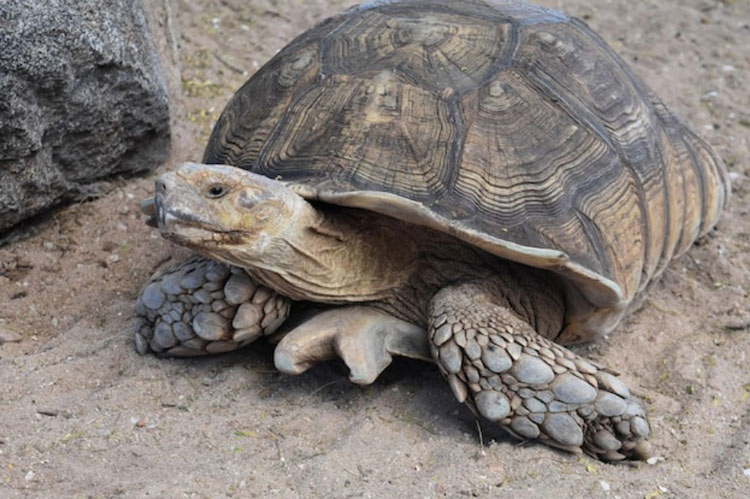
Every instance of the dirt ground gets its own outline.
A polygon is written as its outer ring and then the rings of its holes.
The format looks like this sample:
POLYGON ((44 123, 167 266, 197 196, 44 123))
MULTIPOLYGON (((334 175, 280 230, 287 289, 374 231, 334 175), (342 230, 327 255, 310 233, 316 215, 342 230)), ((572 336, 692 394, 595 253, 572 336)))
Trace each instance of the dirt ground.
MULTIPOLYGON (((716 230, 671 265, 642 308, 612 335, 576 351, 619 370, 630 386, 645 397, 652 419, 656 464, 610 465, 532 444, 523 445, 485 424, 479 426, 469 411, 457 403, 435 366, 401 360, 367 388, 349 384, 343 364, 332 362, 295 378, 274 372, 271 347, 260 344, 235 353, 208 358, 176 360, 137 356, 132 344, 132 304, 141 286, 159 265, 186 255, 143 224, 137 202, 149 194, 153 178, 114 182, 112 193, 93 201, 67 207, 28 231, 29 236, 0 248, 0 497, 591 497, 747 497, 750 493, 750 215, 750 3, 746 0, 629 1, 625 0, 548 0, 543 3, 586 19, 666 101, 719 151, 733 177, 733 197, 716 230)), ((173 75, 174 147, 167 169, 184 160, 199 160, 212 125, 226 101, 248 76, 295 35, 350 2, 319 0, 180 0, 160 25, 176 29, 180 76, 173 75)))

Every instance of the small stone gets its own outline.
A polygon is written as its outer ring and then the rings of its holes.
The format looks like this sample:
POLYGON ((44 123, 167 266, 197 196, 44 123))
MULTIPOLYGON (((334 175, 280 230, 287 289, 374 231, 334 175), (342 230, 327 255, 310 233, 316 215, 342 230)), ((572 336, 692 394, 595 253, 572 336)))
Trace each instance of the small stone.
POLYGON ((549 437, 564 445, 573 446, 580 446, 583 442, 583 432, 570 415, 563 413, 554 413, 547 415, 542 426, 549 437))
POLYGON ((190 290, 196 289, 202 286, 206 281, 203 267, 199 267, 184 275, 180 282, 181 287, 185 289, 190 290))
POLYGON ((232 305, 238 305, 249 300, 257 289, 248 275, 243 273, 244 274, 233 274, 226 282, 224 286, 225 301, 232 305))
POLYGON ((227 331, 228 325, 227 320, 218 314, 210 312, 202 312, 195 317, 192 324, 194 332, 201 338, 208 341, 214 341, 222 339, 227 331))
POLYGON ((163 292, 161 291, 158 283, 152 282, 144 288, 141 294, 141 300, 144 306, 152 310, 157 310, 165 303, 166 298, 163 292))
POLYGON ((510 412, 510 405, 506 396, 499 392, 495 391, 481 391, 474 396, 475 403, 480 414, 490 421, 497 421, 506 417, 510 412))
POLYGON ((522 354, 514 364, 511 371, 520 382, 531 384, 542 384, 549 383, 554 377, 554 373, 550 367, 539 358, 524 354, 522 354))
POLYGON ((639 417, 635 417, 631 420, 630 425, 632 433, 637 436, 645 438, 649 435, 650 431, 648 423, 644 418, 639 417))
POLYGON ((462 358, 459 347, 453 341, 449 341, 440 347, 439 352, 441 363, 448 373, 457 373, 461 370, 462 358))
POLYGON ((496 373, 501 373, 509 369, 512 365, 512 361, 505 352, 497 346, 492 344, 489 344, 483 349, 481 357, 483 364, 490 370, 496 373))
POLYGON ((603 388, 620 396, 625 399, 629 398, 632 395, 626 385, 617 377, 604 371, 600 371, 597 376, 603 388))
POLYGON ((258 325, 263 316, 262 308, 257 304, 255 304, 245 301, 237 309, 232 322, 232 326, 236 329, 246 329, 258 325))
POLYGON ((608 417, 623 415, 627 407, 625 400, 618 396, 610 393, 601 391, 595 403, 596 408, 600 415, 608 417))
POLYGON ((433 337, 433 342, 437 347, 441 346, 452 337, 451 324, 444 324, 435 330, 433 337))
POLYGON ((563 402, 575 404, 584 404, 592 402, 596 399, 597 393, 596 389, 586 382, 576 377, 569 373, 565 373, 557 377, 551 385, 551 388, 557 399, 563 402))
POLYGON ((515 432, 521 436, 526 438, 533 439, 538 437, 540 433, 539 428, 531 420, 523 416, 519 416, 512 419, 511 427, 515 432))
POLYGON ((185 323, 181 322, 175 322, 172 326, 172 331, 177 339, 181 342, 187 341, 195 336, 192 330, 192 328, 185 323))
POLYGON ((593 440, 596 446, 606 451, 615 451, 619 450, 622 446, 621 442, 613 435, 609 431, 605 430, 600 430, 594 435, 593 440))

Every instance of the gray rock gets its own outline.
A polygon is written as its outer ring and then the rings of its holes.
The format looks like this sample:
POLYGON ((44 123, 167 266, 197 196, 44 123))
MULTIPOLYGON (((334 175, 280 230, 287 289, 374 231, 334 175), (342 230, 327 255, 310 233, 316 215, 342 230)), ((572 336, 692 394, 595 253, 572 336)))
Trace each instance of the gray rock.
POLYGON ((557 399, 565 403, 582 404, 594 401, 597 395, 597 390, 585 381, 569 373, 564 373, 557 378, 551 385, 551 389, 555 394, 557 399))
POLYGON ((473 396, 477 409, 482 416, 491 421, 497 421, 506 417, 510 412, 510 405, 507 398, 504 394, 494 391, 482 391, 473 396))
POLYGON ((540 359, 523 353, 514 364, 511 371, 518 380, 523 383, 534 384, 542 384, 549 383, 554 377, 554 373, 548 365, 540 359))
POLYGON ((108 186, 104 181, 116 175, 131 175, 150 171, 167 159, 170 141, 170 121, 167 92, 154 42, 140 2, 131 0, 110 0, 104 6, 97 0, 38 2, 22 0, 5 0, 0 3, 0 96, 0 232, 59 203, 85 198, 103 191, 108 186))

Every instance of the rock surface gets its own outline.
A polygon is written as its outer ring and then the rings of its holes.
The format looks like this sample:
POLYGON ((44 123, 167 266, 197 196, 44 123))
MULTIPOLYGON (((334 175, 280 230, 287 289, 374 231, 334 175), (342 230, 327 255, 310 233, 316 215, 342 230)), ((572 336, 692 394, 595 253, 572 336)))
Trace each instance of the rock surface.
POLYGON ((60 202, 84 198, 104 191, 103 181, 115 175, 128 175, 149 171, 164 161, 169 152, 170 122, 167 92, 146 16, 138 0, 111 0, 104 9, 96 0, 33 2, 6 0, 0 4, 0 80, 0 186, 0 232, 60 202))

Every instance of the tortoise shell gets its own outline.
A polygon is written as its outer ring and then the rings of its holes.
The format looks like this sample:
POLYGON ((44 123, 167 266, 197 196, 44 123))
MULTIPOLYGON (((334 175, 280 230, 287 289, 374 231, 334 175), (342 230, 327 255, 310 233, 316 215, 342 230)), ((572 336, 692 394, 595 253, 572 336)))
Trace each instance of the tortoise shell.
MULTIPOLYGON (((216 124, 205 153, 204 163, 233 165, 283 181, 307 198, 370 210, 438 229, 509 260, 554 271, 566 277, 592 310, 603 310, 588 328, 601 329, 613 310, 622 310, 680 253, 715 224, 730 190, 724 168, 711 148, 681 123, 597 34, 581 21, 552 10, 517 2, 491 1, 408 0, 369 2, 324 21, 287 45, 234 95, 216 124)), ((590 323, 594 312, 580 312, 590 323)))

